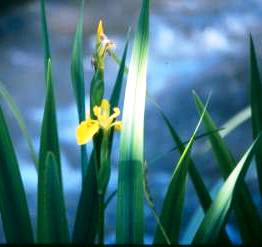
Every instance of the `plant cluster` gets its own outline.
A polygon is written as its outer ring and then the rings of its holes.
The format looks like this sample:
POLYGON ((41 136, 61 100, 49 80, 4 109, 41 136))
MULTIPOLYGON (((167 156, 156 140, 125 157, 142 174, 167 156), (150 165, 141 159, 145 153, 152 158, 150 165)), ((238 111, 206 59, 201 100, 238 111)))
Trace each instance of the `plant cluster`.
POLYGON ((149 45, 149 32, 150 0, 143 0, 132 49, 129 66, 125 67, 129 40, 127 41, 121 60, 114 52, 114 43, 105 35, 102 20, 98 25, 95 51, 92 60, 94 72, 90 85, 90 105, 89 114, 86 114, 85 97, 86 88, 83 65, 83 48, 84 0, 82 2, 80 19, 76 29, 73 45, 71 68, 72 84, 79 121, 76 130, 76 144, 79 144, 81 156, 82 186, 72 233, 69 233, 64 198, 56 109, 51 57, 45 8, 45 1, 41 0, 41 18, 45 60, 46 96, 42 123, 39 155, 36 154, 30 135, 21 114, 14 101, 1 82, 0 87, 0 95, 8 105, 25 137, 38 173, 37 216, 36 237, 33 229, 17 158, 2 109, 0 107, 0 209, 5 236, 7 243, 104 243, 104 219, 107 206, 116 193, 117 198, 116 219, 116 244, 144 243, 144 198, 149 205, 156 221, 153 244, 173 244, 179 242, 187 181, 191 179, 204 214, 203 218, 192 239, 192 244, 202 244, 215 243, 232 244, 232 239, 225 227, 230 213, 234 211, 241 238, 243 243, 262 243, 262 234, 261 209, 257 208, 244 178, 253 158, 255 158, 259 188, 262 195, 262 139, 261 135, 262 125, 262 89, 253 41, 250 36, 250 84, 251 100, 247 118, 251 117, 254 141, 237 163, 230 150, 224 142, 223 137, 244 121, 235 117, 230 129, 219 129, 207 111, 208 103, 204 104, 194 91, 193 96, 200 118, 189 141, 183 142, 169 119, 147 93, 147 69, 149 45), (146 99, 151 99, 158 109, 180 155, 170 180, 160 213, 156 211, 147 181, 147 166, 144 155, 144 116, 146 99), (191 155, 191 150, 195 141, 205 136, 209 139, 210 146, 225 181, 213 199, 191 155), (107 198, 105 197, 110 176, 111 166, 110 161, 113 137, 116 131, 120 132, 118 185, 115 192, 107 198), (109 54, 119 65, 119 69, 110 99, 104 99, 104 80, 105 58, 109 54), (122 120, 118 119, 120 113, 119 100, 123 86, 125 91, 122 120), (205 135, 196 135, 202 122, 206 130, 205 135), (86 145, 93 141, 93 151, 87 154, 86 145), (126 73, 127 79, 124 85, 126 73))

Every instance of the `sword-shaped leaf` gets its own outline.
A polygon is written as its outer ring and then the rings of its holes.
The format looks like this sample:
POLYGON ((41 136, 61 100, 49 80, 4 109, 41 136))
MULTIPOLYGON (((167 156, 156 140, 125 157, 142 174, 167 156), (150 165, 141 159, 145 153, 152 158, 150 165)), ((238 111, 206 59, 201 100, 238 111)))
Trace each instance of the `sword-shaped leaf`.
MULTIPOLYGON (((252 38, 251 34, 250 37, 250 78, 251 82, 250 87, 251 87, 250 91, 251 95, 250 94, 251 108, 251 114, 252 124, 253 136, 254 140, 259 134, 262 130, 262 88, 260 76, 257 61, 255 47, 252 38)), ((256 164, 258 180, 259 187, 261 195, 262 195, 262 145, 260 146, 259 146, 257 151, 255 155, 256 159, 256 164)))
MULTIPOLYGON (((57 166, 58 175, 59 179, 59 183, 61 187, 62 192, 62 178, 61 171, 60 152, 57 125, 56 112, 54 91, 53 88, 53 82, 51 68, 51 63, 50 59, 48 64, 47 79, 47 86, 46 99, 42 124, 40 143, 39 160, 39 170, 45 170, 45 163, 48 152, 52 152, 55 157, 56 161, 55 165, 57 166)), ((38 185, 38 220, 37 224, 38 230, 38 239, 41 243, 42 237, 41 239, 42 234, 41 232, 43 222, 42 222, 44 211, 42 210, 42 206, 44 198, 42 198, 43 192, 42 193, 43 188, 39 182, 38 185)))
MULTIPOLYGON (((211 206, 205 216, 193 240, 193 244, 215 244, 221 231, 225 224, 230 212, 233 203, 243 203, 240 201, 236 201, 237 195, 241 189, 241 184, 247 171, 253 157, 255 149, 261 144, 261 134, 253 143, 230 174, 219 191, 211 206)), ((259 243, 259 239, 253 239, 250 243, 259 243)), ((251 222, 247 221, 246 224, 250 227, 251 222)), ((256 230, 260 232, 261 228, 256 230)))
MULTIPOLYGON (((186 187, 187 179, 188 167, 190 160, 190 152, 194 142, 197 133, 203 118, 206 108, 205 108, 195 129, 191 137, 189 142, 184 149, 180 158, 177 164, 174 172, 171 178, 163 204, 162 209, 160 215, 160 221, 163 228, 164 228, 169 240, 173 244, 177 243, 181 226, 183 209, 184 207, 184 199, 186 187)), ((154 238, 154 244, 162 244, 166 243, 166 239, 161 230, 160 226, 158 224, 157 226, 154 238)))
POLYGON ((117 198, 117 212, 116 241, 120 244, 127 244, 143 243, 143 234, 144 230, 143 215, 144 208, 143 183, 144 144, 144 118, 146 91, 146 79, 148 58, 149 24, 149 16, 150 0, 143 0, 141 12, 135 37, 134 46, 132 52, 125 94, 123 113, 123 129, 121 133, 120 144, 120 151, 119 172, 117 198))
MULTIPOLYGON (((234 208, 239 226, 242 239, 244 243, 249 243, 255 240, 261 240, 262 236, 260 230, 262 227, 260 217, 252 200, 252 198, 247 187, 245 183, 240 186, 240 190, 237 196, 236 200, 237 202, 234 206, 234 208), (249 222, 249 224, 246 223, 249 222)), ((225 180, 230 175, 236 164, 232 154, 225 144, 219 133, 216 132, 209 136, 210 143, 220 169, 225 180)), ((207 111, 203 120, 207 131, 212 131, 218 128, 207 111)), ((199 111, 199 113, 203 111, 204 106, 199 97, 194 92, 194 97, 195 103, 199 111)))
POLYGON ((43 243, 69 243, 69 235, 65 208, 64 197, 61 184, 60 183, 60 176, 57 163, 56 158, 52 152, 48 152, 45 162, 45 166, 39 169, 38 182, 38 187, 42 189, 39 190, 39 195, 41 202, 39 211, 41 211, 38 220, 41 224, 39 225, 38 234, 38 242, 43 243))
POLYGON ((5 237, 7 243, 14 243, 18 244, 25 243, 34 243, 32 227, 29 214, 25 193, 23 184, 15 152, 4 116, 0 106, 0 207, 1 215, 5 237))

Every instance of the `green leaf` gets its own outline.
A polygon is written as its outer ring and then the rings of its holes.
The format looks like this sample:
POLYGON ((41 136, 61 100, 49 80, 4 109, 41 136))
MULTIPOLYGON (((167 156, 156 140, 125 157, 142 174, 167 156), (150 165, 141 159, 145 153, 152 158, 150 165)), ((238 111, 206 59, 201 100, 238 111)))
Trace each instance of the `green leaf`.
MULTIPOLYGON (((203 208, 204 212, 208 212, 207 211, 210 206, 212 202, 212 200, 208 190, 204 183, 204 182, 199 173, 191 157, 188 157, 188 171, 196 192, 200 202, 202 208, 203 208)), ((170 120, 169 119, 161 109, 159 105, 154 101, 155 102, 153 102, 158 109, 172 137, 175 144, 177 145, 180 155, 184 155, 183 154, 185 150, 185 145, 181 140, 175 129, 172 125, 170 120)), ((221 239, 222 242, 226 243, 230 243, 230 241, 227 235, 226 236, 226 232, 222 232, 221 239)), ((215 132, 213 131, 205 134, 204 136, 207 136, 215 132)), ((196 141, 199 137, 195 136, 194 140, 196 141)))
MULTIPOLYGON (((184 203, 184 199, 186 187, 188 167, 190 159, 190 152, 194 142, 198 130, 203 119, 206 108, 205 108, 195 129, 191 137, 189 142, 184 149, 180 158, 177 164, 174 172, 171 178, 163 204, 160 216, 160 221, 162 225, 165 230, 169 240, 173 244, 177 243, 181 226, 182 218, 184 203)), ((158 225, 155 233, 154 240, 154 244, 162 244, 166 243, 166 239, 158 225)))
MULTIPOLYGON (((48 64, 47 79, 47 86, 46 99, 42 124, 41 135, 40 140, 39 163, 39 171, 44 170, 45 166, 46 157, 48 152, 52 152, 55 156, 58 173, 59 181, 62 188, 62 184, 61 166, 60 157, 60 152, 58 136, 57 123, 56 114, 55 99, 53 87, 53 82, 51 68, 51 62, 50 59, 48 64)), ((41 214, 44 212, 41 212, 41 199, 42 198, 38 197, 38 238, 41 242, 40 236, 41 238, 41 233, 39 232, 41 227, 41 214)), ((41 190, 40 184, 38 184, 38 190, 41 190)), ((38 196, 41 194, 39 192, 38 196)))
POLYGON ((36 168, 38 168, 38 164, 36 152, 33 145, 32 138, 29 132, 23 117, 16 103, 13 98, 9 93, 3 83, 0 80, 0 94, 7 104, 14 117, 17 122, 18 126, 19 126, 26 141, 30 152, 31 156, 36 168))
MULTIPOLYGON (((244 184, 240 187, 240 191, 236 199, 237 203, 234 207, 236 214, 237 219, 240 229, 241 236, 244 243, 248 243, 253 241, 253 239, 261 239, 261 234, 259 229, 262 229, 262 226, 260 218, 248 189, 246 185, 244 184), (249 224, 246 223, 249 222, 249 224)), ((215 133, 211 135, 210 134, 209 139, 212 146, 212 151, 213 151, 218 164, 224 178, 225 180, 230 175, 236 164, 236 163, 230 151, 226 146, 224 142, 219 133, 215 133)), ((207 111, 205 115, 203 121, 205 125, 207 131, 211 131, 217 129, 216 125, 208 113, 207 111)), ((194 92, 194 100, 199 112, 203 111, 204 106, 199 97, 194 92)))
MULTIPOLYGON (((128 46, 128 42, 127 40, 125 47, 121 61, 118 73, 111 96, 110 101, 111 109, 111 114, 114 107, 118 107, 121 93, 123 86, 124 76, 126 59, 127 55, 128 46)), ((114 131, 111 131, 110 135, 109 146, 109 152, 111 153, 114 131)))
MULTIPOLYGON (((222 187, 219 191, 211 206, 205 216, 193 240, 193 244, 215 244, 221 230, 224 226, 229 215, 232 204, 234 202, 237 204, 243 202, 237 202, 236 198, 239 193, 241 189, 240 187, 246 173, 253 157, 254 153, 254 149, 259 145, 261 145, 261 134, 253 143, 233 170, 228 177, 222 187)), ((254 238, 248 243, 259 243, 259 239, 254 238)), ((248 221, 245 222, 249 227, 252 223, 248 221)), ((262 230, 259 227, 258 231, 262 230)))
POLYGON ((49 41, 48 30, 46 16, 45 4, 45 0, 41 0, 40 4, 41 22, 42 39, 44 50, 44 56, 45 74, 45 78, 47 82, 47 78, 48 62, 50 58, 51 60, 50 50, 49 41))
POLYGON ((128 47, 128 41, 127 41, 125 46, 121 61, 118 73, 111 96, 110 100, 111 108, 118 107, 119 102, 122 89, 123 85, 124 73, 126 60, 128 47))
POLYGON ((90 114, 91 118, 95 118, 93 111, 94 106, 98 106, 100 105, 104 95, 104 69, 98 68, 95 72, 93 77, 91 81, 90 92, 90 114))
MULTIPOLYGON (((251 76, 250 81, 251 81, 250 88, 251 113, 252 125, 253 134, 253 138, 256 139, 256 138, 262 130, 262 88, 257 61, 255 47, 252 38, 251 34, 250 36, 250 72, 251 76)), ((259 187, 261 195, 262 195, 262 144, 258 149, 255 155, 258 180, 259 187)))
MULTIPOLYGON (((223 138, 230 134, 233 131, 238 127, 249 119, 251 118, 251 110, 249 105, 238 112, 232 117, 229 118, 221 127, 220 136, 223 138)), ((211 146, 209 142, 205 142, 201 148, 200 147, 199 154, 201 155, 207 152, 211 149, 211 146)))
MULTIPOLYGON (((196 166, 191 158, 188 158, 188 164, 189 162, 188 170, 199 199, 202 207, 205 211, 208 209, 211 204, 212 200, 202 178, 201 177, 196 167, 196 166)), ((159 106, 158 108, 163 119, 168 129, 175 144, 176 145, 178 146, 178 150, 181 156, 183 154, 185 150, 185 146, 178 135, 175 129, 172 125, 171 122, 161 109, 159 106)), ((196 140, 196 136, 194 139, 196 140)), ((213 133, 215 132, 210 132, 213 133)))
MULTIPOLYGON (((82 0, 81 13, 79 22, 77 26, 75 35, 74 40, 72 56, 71 65, 71 71, 72 85, 77 105, 78 115, 79 119, 79 123, 85 120, 86 116, 85 111, 85 84, 84 77, 83 54, 83 36, 84 14, 84 10, 85 2, 86 1, 82 0)), ((80 147, 81 151, 81 160, 82 178, 83 178, 87 168, 88 160, 86 149, 86 145, 83 145, 80 147)))
POLYGON ((7 243, 15 243, 19 244, 24 243, 32 243, 34 242, 31 222, 27 204, 26 197, 23 184, 16 157, 15 152, 4 116, 0 106, 0 207, 3 226, 5 237, 7 243))
POLYGON ((116 240, 118 244, 134 244, 143 243, 143 235, 144 231, 143 214, 144 207, 143 202, 143 174, 144 152, 144 116, 146 92, 146 79, 148 58, 149 24, 149 16, 150 0, 143 0, 143 4, 135 37, 134 46, 132 52, 127 81, 123 112, 123 129, 121 133, 120 144, 119 178, 118 177, 117 209, 116 240))
POLYGON ((38 190, 39 204, 39 209, 40 214, 38 216, 38 243, 69 243, 69 235, 67 223, 63 191, 60 182, 60 176, 57 163, 56 158, 54 154, 49 151, 46 157, 45 165, 40 167, 39 171, 38 184, 39 192, 38 190))
POLYGON ((79 122, 85 120, 86 116, 85 111, 85 83, 84 79, 83 58, 83 28, 84 22, 84 5, 85 1, 83 0, 82 3, 80 19, 76 30, 74 39, 72 56, 71 65, 71 71, 72 85, 75 97, 77 104, 78 114, 79 118, 79 122))
POLYGON ((82 243, 94 244, 95 240, 97 228, 98 212, 98 198, 97 189, 96 170, 96 166, 95 155, 94 150, 90 157, 89 164, 88 164, 86 176, 84 177, 84 181, 77 210, 75 222, 73 230, 73 237, 72 239, 73 243, 82 243))

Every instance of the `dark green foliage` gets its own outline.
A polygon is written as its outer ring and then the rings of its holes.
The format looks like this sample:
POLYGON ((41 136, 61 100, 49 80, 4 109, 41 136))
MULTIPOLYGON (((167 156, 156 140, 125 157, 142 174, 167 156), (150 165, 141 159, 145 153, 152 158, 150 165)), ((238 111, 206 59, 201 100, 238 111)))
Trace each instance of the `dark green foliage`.
MULTIPOLYGON (((250 92, 251 112, 252 126, 253 134, 253 138, 256 139, 256 138, 262 130, 262 88, 260 76, 257 61, 255 47, 252 38, 251 34, 250 36, 250 81, 251 79, 250 86, 250 92)), ((256 154, 256 162, 257 172, 259 187, 261 195, 262 195, 262 145, 258 147, 256 154)))
POLYGON ((32 228, 25 193, 21 176, 19 169, 17 160, 15 152, 4 116, 0 106, 0 206, 1 214, 5 236, 7 243, 34 243, 32 228))
POLYGON ((58 167, 55 155, 49 151, 46 157, 45 165, 39 169, 39 175, 38 184, 39 192, 38 196, 40 201, 38 212, 39 212, 38 219, 38 243, 69 243, 69 235, 65 207, 64 199, 58 167))

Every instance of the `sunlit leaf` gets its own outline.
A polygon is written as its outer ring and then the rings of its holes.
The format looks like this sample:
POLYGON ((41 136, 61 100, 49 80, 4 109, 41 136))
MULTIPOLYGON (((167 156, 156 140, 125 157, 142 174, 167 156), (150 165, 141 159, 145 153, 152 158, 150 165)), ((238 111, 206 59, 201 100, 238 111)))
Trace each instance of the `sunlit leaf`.
POLYGON ((133 47, 126 88, 123 112, 123 129, 121 133, 120 144, 120 152, 119 173, 117 199, 117 215, 116 238, 117 243, 121 244, 126 243, 132 244, 137 243, 143 243, 144 226, 143 219, 143 212, 144 208, 143 203, 143 173, 144 151, 144 115, 146 92, 146 80, 148 57, 149 25, 149 14, 150 0, 143 0, 143 4, 135 37, 134 47, 133 47))

